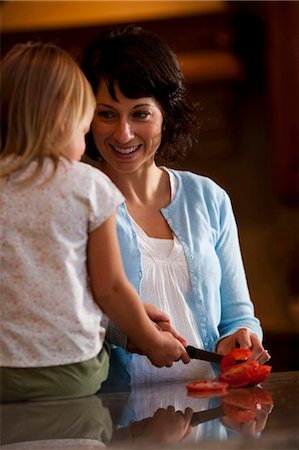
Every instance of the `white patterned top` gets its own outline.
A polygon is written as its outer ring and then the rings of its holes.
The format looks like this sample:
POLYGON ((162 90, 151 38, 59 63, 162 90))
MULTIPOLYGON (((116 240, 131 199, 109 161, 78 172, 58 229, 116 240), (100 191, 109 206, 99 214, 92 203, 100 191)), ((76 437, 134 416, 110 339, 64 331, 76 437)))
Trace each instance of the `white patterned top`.
POLYGON ((12 367, 40 367, 74 363, 88 360, 98 354, 102 347, 105 330, 100 324, 103 314, 94 301, 89 287, 86 263, 86 252, 89 233, 101 225, 123 200, 122 194, 112 183, 110 179, 97 169, 80 162, 61 161, 55 174, 48 182, 42 183, 51 172, 52 162, 48 158, 45 162, 44 171, 37 180, 27 186, 16 183, 16 179, 20 180, 34 169, 35 162, 30 164, 26 171, 17 177, 11 177, 3 181, 0 196, 1 207, 0 220, 0 264, 1 268, 0 283, 0 309, 1 317, 0 340, 1 366, 12 367))

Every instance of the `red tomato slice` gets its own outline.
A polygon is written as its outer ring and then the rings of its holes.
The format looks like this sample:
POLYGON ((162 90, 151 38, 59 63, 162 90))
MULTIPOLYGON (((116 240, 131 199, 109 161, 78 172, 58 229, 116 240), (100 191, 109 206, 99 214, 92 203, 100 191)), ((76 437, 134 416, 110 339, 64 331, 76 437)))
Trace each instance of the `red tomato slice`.
POLYGON ((187 385, 186 387, 189 392, 199 392, 216 391, 220 391, 220 392, 224 391, 229 387, 228 383, 216 380, 196 380, 187 385))
POLYGON ((255 410, 257 407, 258 402, 255 395, 254 394, 255 388, 250 389, 246 388, 241 388, 237 389, 230 389, 225 397, 226 398, 222 401, 229 404, 240 408, 244 410, 255 410))
POLYGON ((218 398, 224 397, 227 395, 228 389, 224 389, 226 390, 219 390, 203 391, 193 392, 191 391, 187 392, 187 397, 199 399, 199 398, 203 399, 209 399, 217 397, 218 398))
POLYGON ((238 423, 247 423, 252 421, 256 416, 256 412, 255 410, 245 409, 239 407, 235 405, 233 405, 229 403, 223 402, 222 405, 223 410, 225 415, 231 418, 237 422, 238 423))
MULTIPOLYGON (((246 423, 255 419, 257 413, 262 409, 264 405, 273 406, 273 400, 271 394, 267 391, 260 387, 254 387, 250 388, 230 389, 228 393, 222 398, 222 407, 225 415, 229 417, 238 423, 246 423)), ((266 408, 269 412, 271 411, 271 408, 266 408)))
POLYGON ((250 391, 255 398, 255 401, 260 404, 263 405, 268 405, 273 406, 273 399, 271 394, 270 393, 270 392, 263 388, 258 386, 254 386, 256 387, 251 387, 249 391, 250 391))
POLYGON ((228 354, 224 356, 223 357, 221 361, 220 366, 221 372, 223 372, 241 361, 245 361, 251 356, 252 352, 248 349, 243 349, 235 348, 228 354))
POLYGON ((242 363, 237 364, 231 367, 224 372, 220 374, 219 379, 221 381, 227 383, 232 387, 241 387, 248 386, 254 378, 257 373, 258 369, 260 366, 258 362, 254 360, 250 360, 242 363))
POLYGON ((268 405, 273 406, 273 400, 271 394, 266 390, 260 387, 253 387, 249 388, 245 387, 247 388, 230 389, 223 399, 223 402, 236 406, 243 409, 257 410, 261 409, 261 405, 268 405))
POLYGON ((258 368, 257 373, 254 375, 249 384, 249 386, 254 386, 265 381, 268 377, 269 376, 272 369, 272 367, 268 365, 260 365, 258 368))

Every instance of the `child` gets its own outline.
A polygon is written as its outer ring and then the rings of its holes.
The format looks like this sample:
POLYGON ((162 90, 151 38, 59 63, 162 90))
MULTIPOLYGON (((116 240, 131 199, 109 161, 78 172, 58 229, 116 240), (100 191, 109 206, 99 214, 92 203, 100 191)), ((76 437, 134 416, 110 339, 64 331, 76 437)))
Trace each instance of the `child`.
POLYGON ((1 99, 1 198, 1 319, 0 343, 1 347, 1 401, 45 400, 78 397, 92 395, 98 390, 108 371, 108 354, 103 344, 105 335, 104 314, 116 323, 135 345, 156 366, 171 366, 174 360, 181 359, 187 363, 189 358, 180 340, 168 332, 162 331, 150 320, 136 292, 127 279, 122 266, 115 227, 116 208, 123 202, 122 194, 103 173, 79 161, 85 149, 85 137, 94 113, 95 103, 91 88, 77 65, 67 53, 52 44, 29 43, 15 45, 3 59, 1 69, 2 94, 1 99))

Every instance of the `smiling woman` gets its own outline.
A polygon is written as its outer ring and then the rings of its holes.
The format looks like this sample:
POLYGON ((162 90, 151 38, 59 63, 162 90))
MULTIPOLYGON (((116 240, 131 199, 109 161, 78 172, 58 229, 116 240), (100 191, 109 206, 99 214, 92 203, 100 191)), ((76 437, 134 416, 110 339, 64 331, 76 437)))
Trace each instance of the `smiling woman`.
MULTIPOLYGON (((227 354, 236 346, 251 348, 253 358, 262 363, 270 358, 261 344, 262 332, 258 319, 254 315, 243 267, 236 224, 230 200, 225 191, 208 178, 189 172, 172 170, 166 166, 182 157, 189 150, 197 136, 198 107, 189 101, 187 86, 176 56, 166 43, 153 33, 136 26, 129 26, 122 29, 106 30, 88 46, 82 65, 96 95, 97 109, 88 141, 87 154, 98 168, 110 177, 123 194, 126 200, 117 212, 117 231, 127 276, 145 303, 152 303, 170 316, 172 324, 185 338, 190 345, 227 354)), ((123 346, 111 350, 110 384, 139 384, 161 380, 209 378, 215 377, 209 362, 192 360, 185 368, 179 361, 170 369, 156 369, 149 366, 143 355, 129 355, 127 351, 141 352, 127 339, 116 340, 115 329, 110 323, 110 343, 123 346)))

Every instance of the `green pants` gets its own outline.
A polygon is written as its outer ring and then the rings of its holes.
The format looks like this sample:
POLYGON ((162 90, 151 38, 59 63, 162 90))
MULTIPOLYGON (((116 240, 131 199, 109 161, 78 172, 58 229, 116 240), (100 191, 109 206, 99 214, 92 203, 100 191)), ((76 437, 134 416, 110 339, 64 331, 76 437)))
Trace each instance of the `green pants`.
POLYGON ((96 395, 91 396, 57 401, 45 401, 6 403, 1 405, 0 424, 1 436, 0 447, 5 444, 22 443, 26 442, 25 449, 31 449, 30 441, 34 442, 33 448, 56 448, 55 441, 60 442, 59 449, 66 448, 78 449, 80 446, 77 441, 83 439, 89 442, 88 448, 97 448, 99 447, 91 444, 102 442, 105 446, 110 443, 113 431, 112 419, 108 408, 102 404, 102 400, 96 395), (52 445, 47 446, 44 442, 51 439, 52 445), (65 447, 63 440, 68 443, 65 447), (37 445, 40 441, 40 447, 37 445))
POLYGON ((0 367, 0 383, 1 387, 0 396, 2 402, 39 401, 69 399, 93 395, 99 390, 103 381, 107 378, 109 366, 109 354, 104 346, 99 355, 87 361, 77 363, 58 366, 35 368, 20 368, 0 367))

